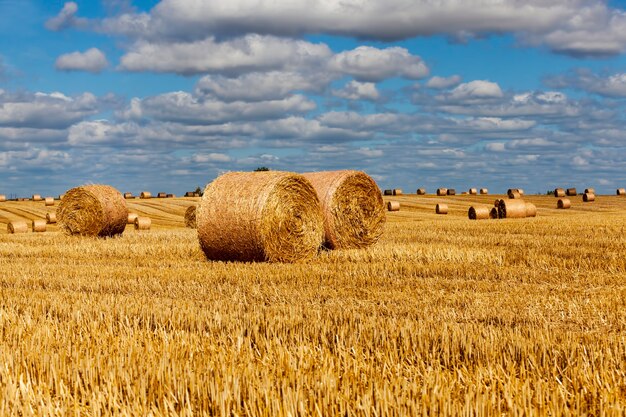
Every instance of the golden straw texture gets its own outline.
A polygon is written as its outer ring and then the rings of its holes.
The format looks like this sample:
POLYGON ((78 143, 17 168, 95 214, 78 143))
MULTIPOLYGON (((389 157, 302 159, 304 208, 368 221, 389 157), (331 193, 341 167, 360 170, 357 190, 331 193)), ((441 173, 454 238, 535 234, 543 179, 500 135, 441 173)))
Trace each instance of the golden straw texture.
POLYGON ((136 213, 129 213, 127 217, 127 224, 133 224, 134 226, 135 221, 138 217, 138 214, 136 213))
POLYGON ((596 200, 595 194, 591 193, 584 193, 583 196, 583 202, 592 202, 596 200))
POLYGON ((557 203, 557 208, 560 209, 568 209, 571 207, 571 203, 570 199, 564 198, 560 199, 559 199, 557 203))
POLYGON ((489 219, 490 217, 490 208, 485 206, 476 206, 478 207, 471 206, 468 211, 468 216, 470 220, 474 220, 489 219))
POLYGON ((41 219, 37 219, 32 221, 32 231, 35 232, 46 232, 46 221, 41 219))
POLYGON ((7 231, 9 234, 20 233, 25 233, 28 231, 28 227, 26 222, 22 221, 14 221, 16 222, 12 222, 8 223, 7 227, 7 231))
POLYGON ((526 202, 526 217, 536 217, 537 213, 537 208, 534 203, 526 202))
POLYGON ((447 214, 448 212, 448 208, 447 204, 440 203, 436 205, 436 214, 447 214))
POLYGON ((558 198, 561 197, 565 197, 566 193, 564 189, 562 188, 556 188, 554 191, 554 196, 558 198))
POLYGON ((60 202, 57 211, 57 215, 60 228, 67 234, 74 235, 109 237, 123 233, 127 221, 128 211, 125 200, 119 191, 109 185, 88 185, 70 189, 65 195, 64 199, 60 202))
POLYGON ((55 212, 50 212, 46 214, 46 220, 47 224, 53 224, 57 223, 56 214, 55 212))
POLYGON ((187 208, 185 212, 184 217, 185 226, 189 228, 195 228, 197 227, 196 216, 197 207, 196 205, 192 205, 187 208))
POLYGON ((400 211, 400 202, 396 201, 389 201, 387 204, 387 210, 390 211, 400 211))
POLYGON ((315 190, 309 181, 301 175, 294 173, 275 171, 233 172, 222 175, 207 186, 196 214, 198 236, 201 248, 209 260, 293 262, 310 259, 316 255, 324 240, 324 216, 315 190))
POLYGON ((501 200, 498 208, 499 214, 499 218, 526 218, 526 201, 519 199, 509 199, 507 200, 501 200))
POLYGON ((135 219, 134 226, 135 230, 149 230, 151 227, 151 218, 147 217, 138 217, 135 219))

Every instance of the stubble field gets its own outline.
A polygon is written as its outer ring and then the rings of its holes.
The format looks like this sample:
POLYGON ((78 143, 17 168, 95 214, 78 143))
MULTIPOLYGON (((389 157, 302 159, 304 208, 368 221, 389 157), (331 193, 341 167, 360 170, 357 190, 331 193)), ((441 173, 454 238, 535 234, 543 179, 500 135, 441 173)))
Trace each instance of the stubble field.
POLYGON ((540 210, 537 218, 477 221, 467 220, 467 208, 476 203, 492 205, 496 195, 443 197, 408 195, 391 199, 401 201, 402 211, 388 214, 384 238, 371 249, 323 252, 315 260, 302 264, 229 263, 205 261, 194 230, 184 228, 183 211, 199 199, 132 200, 129 210, 153 218, 152 231, 134 231, 130 225, 122 237, 113 239, 70 238, 50 226, 48 233, 5 234, 7 221, 40 218, 54 209, 35 202, 0 202, 0 415, 94 415, 342 416, 498 414, 515 415, 624 415, 626 411, 626 197, 600 196, 595 203, 582 203, 581 197, 572 197, 573 209, 557 211, 555 197, 527 196, 540 210), (444 217, 433 214, 436 202, 448 202, 451 212, 444 217))

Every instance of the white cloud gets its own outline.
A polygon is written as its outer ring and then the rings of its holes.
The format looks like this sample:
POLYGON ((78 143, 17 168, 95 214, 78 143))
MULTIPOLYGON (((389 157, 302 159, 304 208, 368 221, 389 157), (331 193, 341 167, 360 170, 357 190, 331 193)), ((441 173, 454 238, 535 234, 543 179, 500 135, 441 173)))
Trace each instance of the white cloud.
POLYGON ((191 161, 195 163, 201 163, 222 162, 230 162, 232 159, 228 155, 221 153, 209 153, 207 154, 195 154, 191 157, 191 161))
POLYGON ((377 149, 372 149, 367 147, 358 148, 355 152, 360 155, 370 158, 382 157, 384 154, 383 150, 377 149))
POLYGON ((387 78, 398 77, 402 77, 410 79, 418 79, 426 77, 429 72, 428 68, 419 56, 411 55, 407 49, 399 47, 392 47, 381 49, 368 46, 359 46, 353 50, 345 51, 337 54, 330 61, 330 68, 344 74, 350 75, 359 81, 380 81, 387 78))
POLYGON ((457 101, 465 101, 477 99, 495 99, 503 97, 503 93, 498 84, 493 82, 482 80, 476 80, 470 82, 461 84, 456 87, 448 94, 445 97, 450 100, 457 101))
POLYGON ((616 73, 605 76, 594 74, 587 70, 580 70, 572 74, 548 78, 547 83, 558 88, 566 88, 564 87, 577 88, 592 93, 607 97, 615 97, 617 98, 626 97, 626 73, 616 73))
POLYGON ((62 55, 57 58, 55 65, 56 69, 68 71, 85 71, 95 73, 99 73, 109 65, 105 54, 97 48, 91 48, 83 52, 74 52, 62 55))
POLYGON ((71 1, 65 3, 62 9, 57 16, 51 18, 46 21, 45 25, 47 29, 54 31, 60 31, 72 27, 79 26, 83 26, 87 23, 85 19, 76 17, 78 10, 78 6, 75 2, 71 1))
POLYGON ((485 145, 486 150, 494 152, 504 152, 505 150, 505 144, 500 142, 491 142, 485 145))
POLYGON ((380 95, 374 83, 366 82, 360 82, 353 80, 348 83, 340 90, 333 90, 333 93, 335 96, 351 100, 369 100, 374 101, 379 99, 380 95))
POLYGON ((433 89, 444 89, 452 87, 458 85, 461 81, 461 77, 458 75, 454 75, 449 77, 445 77, 435 76, 428 80, 426 86, 433 89))

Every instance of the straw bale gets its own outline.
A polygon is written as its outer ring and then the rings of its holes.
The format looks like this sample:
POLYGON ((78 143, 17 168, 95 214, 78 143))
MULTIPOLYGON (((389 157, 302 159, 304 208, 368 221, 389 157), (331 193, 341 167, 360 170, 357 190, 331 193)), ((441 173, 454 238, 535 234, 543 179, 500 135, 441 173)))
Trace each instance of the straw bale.
POLYGON ((192 205, 187 208, 184 215, 184 222, 186 227, 195 229, 197 227, 196 218, 197 205, 192 205))
MULTIPOLYGON (((209 260, 240 261, 263 261, 292 262, 309 259, 315 256, 324 241, 324 216, 316 191, 308 180, 301 175, 287 172, 273 171, 261 171, 257 172, 232 172, 221 175, 206 187, 200 204, 197 209, 196 216, 198 235, 201 248, 209 260)), ((370 198, 381 199, 378 189, 370 198)))
POLYGON ((558 198, 561 197, 565 197, 566 193, 566 191, 562 188, 555 188, 554 192, 554 196, 558 198))
POLYGON ((394 196, 398 196, 403 194, 403 190, 401 189, 393 189, 393 194, 394 196))
POLYGON ((494 207, 499 207, 501 200, 502 199, 496 199, 494 203, 494 207))
POLYGON ((5 202, 7 200, 6 195, 0 195, 0 202, 5 202))
POLYGON ((151 193, 147 191, 143 191, 142 193, 141 191, 140 198, 143 199, 150 199, 152 197, 151 193))
POLYGON ((470 188, 468 191, 468 192, 470 195, 474 195, 478 194, 478 190, 475 188, 470 188))
POLYGON ((57 223, 56 213, 54 212, 48 212, 46 215, 46 223, 49 224, 53 224, 57 223))
POLYGON ((24 221, 16 221, 8 223, 7 228, 7 232, 10 234, 25 233, 28 231, 28 227, 26 222, 24 221))
POLYGON ((67 192, 64 199, 59 204, 57 214, 59 225, 66 234, 75 235, 109 237, 123 233, 127 222, 128 212, 125 199, 119 191, 109 185, 87 185, 74 188, 67 192))
POLYGON ((387 204, 387 210, 390 211, 400 211, 400 202, 394 201, 389 201, 387 204))
MULTIPOLYGON (((385 205, 375 181, 365 173, 360 171, 341 170, 335 171, 308 173, 302 175, 311 183, 319 199, 324 217, 325 238, 324 246, 331 249, 365 248, 377 242, 383 233, 385 221, 385 205)), ((402 195, 402 190, 394 189, 394 195, 402 195)))
POLYGON ((157 198, 166 198, 167 196, 167 194, 163 192, 160 192, 157 194, 157 198))
POLYGON ((471 206, 468 211, 468 216, 470 220, 474 220, 489 219, 490 217, 490 208, 486 206, 476 206, 478 207, 471 206))
POLYGON ((440 203, 436 205, 436 214, 448 214, 448 208, 447 204, 440 203))
POLYGON ((58 196, 58 200, 62 200, 64 198, 65 194, 61 194, 58 196))
POLYGON ((616 191, 616 195, 626 195, 626 189, 624 188, 618 188, 616 191))
POLYGON ((42 201, 42 199, 41 195, 37 194, 33 194, 35 195, 32 195, 32 201, 42 201))
POLYGON ((508 193, 509 200, 510 199, 521 199, 522 195, 516 190, 511 191, 513 192, 508 193))
POLYGON ((32 231, 35 232, 46 232, 46 220, 41 219, 37 219, 32 221, 32 231))
POLYGON ((173 198, 177 197, 173 194, 170 193, 166 195, 166 198, 173 198))
POLYGON ((577 191, 576 188, 568 188, 566 191, 566 195, 569 196, 575 196, 577 195, 577 191))
POLYGON ((437 195, 439 196, 443 196, 447 195, 447 188, 440 188, 438 189, 437 190, 437 195))
POLYGON ((455 189, 447 189, 447 195, 451 196, 456 195, 456 193, 455 189))
POLYGON ((416 190, 416 194, 419 195, 425 195, 426 193, 426 189, 424 188, 419 188, 416 190))
POLYGON ((124 198, 127 199, 133 199, 134 197, 132 193, 128 192, 124 193, 124 198))
POLYGON ((499 218, 526 218, 526 201, 519 199, 509 199, 507 200, 501 200, 498 209, 498 214, 499 218))
POLYGON ((468 195, 468 192, 467 191, 463 191, 462 190, 461 195, 468 195))
POLYGON ((526 203, 526 217, 536 217, 537 213, 537 208, 533 203, 527 202, 526 203))
POLYGON ((52 197, 46 197, 44 201, 45 201, 45 206, 54 206, 54 198, 52 197))
POLYGON ((492 219, 498 219, 499 217, 498 208, 496 207, 492 207, 490 211, 489 216, 492 219))
POLYGON ((595 189, 593 188, 586 188, 584 191, 585 194, 594 194, 595 196, 595 189))
POLYGON ((127 217, 127 221, 126 224, 134 224, 136 219, 138 218, 138 214, 136 213, 128 213, 127 217))
POLYGON ((135 230, 149 230, 151 227, 151 218, 147 217, 138 217, 135 219, 134 226, 135 230))
POLYGON ((479 191, 480 194, 487 195, 489 192, 487 188, 481 188, 479 191))
POLYGON ((568 209, 571 207, 571 203, 570 199, 564 198, 560 199, 559 199, 557 203, 557 208, 560 209, 568 209))
POLYGON ((384 191, 384 195, 393 195, 393 190, 391 189, 385 189, 384 191))
POLYGON ((584 193, 583 196, 583 202, 591 202, 595 201, 595 194, 591 193, 584 193))

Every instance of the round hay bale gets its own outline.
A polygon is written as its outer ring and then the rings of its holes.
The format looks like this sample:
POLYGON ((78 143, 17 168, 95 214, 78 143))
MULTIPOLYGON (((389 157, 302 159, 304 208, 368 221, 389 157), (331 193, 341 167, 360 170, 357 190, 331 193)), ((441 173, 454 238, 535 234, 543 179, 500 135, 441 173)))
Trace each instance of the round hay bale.
POLYGON ((177 197, 173 194, 170 193, 166 195, 166 198, 173 198, 177 197))
POLYGON ((33 194, 35 195, 32 195, 32 201, 42 201, 42 199, 41 195, 37 194, 33 194))
POLYGON ((25 233, 28 231, 28 227, 26 222, 22 221, 16 221, 8 223, 7 228, 7 232, 10 234, 25 233))
POLYGON ((128 211, 125 200, 119 191, 109 185, 87 185, 74 188, 67 192, 64 199, 59 204, 57 214, 59 225, 66 234, 75 235, 109 237, 123 233, 127 221, 128 211))
POLYGON ((569 209, 571 206, 571 202, 570 200, 566 198, 561 198, 563 199, 559 199, 557 203, 557 209, 569 209))
POLYGON ((436 205, 436 214, 448 214, 448 208, 447 204, 440 203, 436 205))
MULTIPOLYGON (((298 174, 276 171, 232 172, 221 175, 206 187, 200 204, 197 209, 196 216, 198 235, 201 248, 208 259, 230 261, 259 261, 292 262, 309 259, 315 256, 324 241, 324 217, 316 191, 306 178, 298 174)), ((381 206, 383 210, 382 198, 378 190, 369 197, 381 202, 381 206)), ((346 197, 342 194, 340 201, 346 197)))
POLYGON ((526 218, 526 202, 520 199, 509 199, 507 200, 501 200, 499 205, 498 212, 499 218, 526 218))
POLYGON ((143 191, 142 193, 141 191, 140 198, 143 199, 150 199, 152 197, 151 193, 147 191, 143 191))
POLYGON ((46 232, 46 220, 41 219, 37 219, 32 221, 32 231, 35 232, 46 232))
POLYGON ((384 190, 384 195, 393 195, 393 190, 391 189, 388 189, 384 190))
POLYGON ((566 195, 569 196, 575 196, 577 195, 577 191, 576 188, 568 188, 566 191, 566 195))
POLYGON ((468 216, 470 220, 474 220, 489 219, 490 217, 490 208, 485 206, 476 206, 478 207, 471 206, 468 211, 468 216))
POLYGON ((447 195, 447 188, 440 188, 438 189, 437 190, 437 195, 439 196, 443 196, 447 195))
POLYGON ((499 217, 498 208, 496 207, 492 207, 490 211, 489 216, 492 219, 498 219, 499 217))
POLYGON ((485 195, 487 195, 489 192, 487 188, 482 188, 479 190, 480 194, 485 195))
POLYGON ((426 189, 424 188, 419 188, 416 190, 416 194, 419 195, 425 195, 426 193, 426 189))
POLYGON ((616 191, 616 195, 626 195, 626 189, 624 188, 618 188, 616 191))
POLYGON ((447 189, 447 195, 451 196, 456 195, 456 193, 455 189, 447 189))
POLYGON ((393 195, 396 196, 402 195, 403 193, 402 189, 393 189, 393 195))
POLYGON ((495 208, 499 207, 501 200, 502 199, 496 199, 494 203, 494 207, 497 207, 495 208))
POLYGON ((138 214, 136 213, 128 213, 127 217, 127 221, 126 224, 134 224, 136 219, 138 218, 138 214))
POLYGON ((186 192, 184 196, 187 197, 194 197, 195 195, 195 193, 193 192, 186 192))
POLYGON ((468 195, 468 192, 467 191, 463 191, 462 190, 461 195, 468 195))
POLYGON ((591 202, 595 201, 595 194, 591 193, 584 193, 583 196, 583 202, 591 202))
POLYGON ((533 203, 527 202, 526 203, 526 217, 536 217, 537 213, 537 208, 533 203))
POLYGON ((387 204, 387 210, 390 211, 400 211, 400 202, 394 201, 389 201, 387 204))
POLYGON ((134 222, 134 226, 135 230, 149 230, 151 227, 151 218, 147 217, 137 217, 134 222))
POLYGON ((167 193, 161 192, 160 191, 157 195, 157 198, 167 198, 167 193))
POLYGON ((46 197, 44 201, 45 201, 45 206, 54 206, 54 198, 52 197, 46 197))
POLYGON ((64 198, 65 194, 61 194, 58 196, 58 200, 62 200, 64 198))
POLYGON ((565 197, 566 193, 564 189, 562 188, 555 188, 554 192, 554 196, 558 198, 563 197, 565 197))
POLYGON ((595 196, 595 189, 593 188, 586 188, 584 191, 585 194, 594 194, 595 196))
POLYGON ((475 188, 470 188, 468 191, 468 192, 470 195, 474 195, 478 194, 478 190, 475 188))
POLYGON ((134 197, 132 193, 128 192, 124 193, 124 198, 127 199, 133 199, 134 197))
POLYGON ((53 224, 57 223, 56 213, 54 212, 50 212, 46 214, 46 223, 49 224, 53 224))
POLYGON ((6 195, 0 195, 0 202, 5 202, 7 200, 6 195))
POLYGON ((521 198, 522 195, 523 197, 523 190, 519 189, 508 189, 507 192, 508 197, 511 199, 521 198))
POLYGON ((508 193, 509 200, 510 199, 521 199, 522 195, 517 191, 516 192, 515 190, 510 193, 508 193))
POLYGON ((197 205, 192 205, 187 208, 184 215, 184 222, 186 227, 195 229, 197 227, 196 218, 197 205))
MULTIPOLYGON (((315 190, 319 199, 324 217, 325 238, 324 246, 331 249, 365 248, 378 241, 383 234, 385 221, 385 205, 375 181, 364 172, 358 171, 343 170, 325 172, 307 173, 302 175, 308 180, 315 190)), ((395 195, 400 195, 402 190, 394 189, 395 195)))

